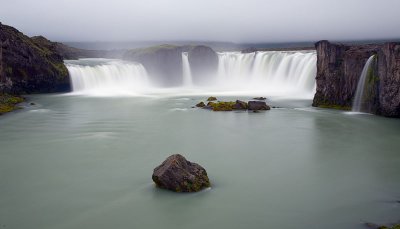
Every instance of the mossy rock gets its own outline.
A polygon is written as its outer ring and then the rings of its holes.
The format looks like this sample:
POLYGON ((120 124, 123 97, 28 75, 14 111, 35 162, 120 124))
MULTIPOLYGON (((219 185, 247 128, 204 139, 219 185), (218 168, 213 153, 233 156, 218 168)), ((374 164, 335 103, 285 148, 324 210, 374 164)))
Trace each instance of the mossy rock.
POLYGON ((6 94, 0 94, 0 115, 14 110, 19 109, 19 107, 15 105, 24 101, 24 98, 18 96, 14 96, 6 94))
POLYGON ((199 102, 201 103, 196 104, 196 107, 201 107, 201 108, 206 106, 204 102, 199 102))
POLYGON ((217 99, 218 98, 212 96, 208 98, 207 101, 216 101, 217 99))

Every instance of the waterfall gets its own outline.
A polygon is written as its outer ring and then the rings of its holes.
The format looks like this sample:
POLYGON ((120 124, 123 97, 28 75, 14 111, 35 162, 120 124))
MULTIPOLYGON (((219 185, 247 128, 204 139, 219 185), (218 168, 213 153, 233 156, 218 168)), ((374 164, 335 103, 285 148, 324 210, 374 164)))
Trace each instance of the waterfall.
POLYGON ((210 75, 197 79, 200 83, 196 85, 192 74, 187 51, 182 53, 182 67, 182 86, 174 88, 161 88, 151 84, 158 79, 147 75, 145 68, 139 63, 118 60, 94 58, 90 59, 68 60, 65 63, 69 71, 74 94, 99 95, 134 95, 172 93, 187 93, 194 94, 198 93, 227 94, 240 94, 272 96, 284 96, 298 98, 312 98, 315 92, 316 60, 316 55, 315 51, 260 51, 251 53, 231 52, 218 52, 218 68, 214 75, 210 75))
POLYGON ((363 107, 362 107, 364 92, 364 88, 367 74, 370 66, 374 58, 374 55, 372 55, 367 61, 363 68, 361 75, 358 82, 356 92, 353 103, 352 110, 354 112, 361 112, 363 107))
POLYGON ((148 82, 146 70, 144 68, 141 64, 117 60, 103 59, 82 59, 78 60, 74 60, 64 61, 69 72, 71 80, 73 92, 79 94, 102 95, 133 95, 142 93, 148 86, 148 82))
POLYGON ((229 87, 238 89, 264 91, 269 93, 286 94, 295 93, 305 95, 312 95, 315 91, 316 61, 317 59, 315 51, 292 52, 266 51, 264 52, 247 53, 233 52, 226 52, 218 53, 219 59, 219 66, 218 70, 217 83, 224 87, 229 87))
POLYGON ((182 61, 183 79, 183 86, 189 87, 192 86, 192 78, 190 66, 188 58, 188 53, 186 52, 182 52, 182 61))

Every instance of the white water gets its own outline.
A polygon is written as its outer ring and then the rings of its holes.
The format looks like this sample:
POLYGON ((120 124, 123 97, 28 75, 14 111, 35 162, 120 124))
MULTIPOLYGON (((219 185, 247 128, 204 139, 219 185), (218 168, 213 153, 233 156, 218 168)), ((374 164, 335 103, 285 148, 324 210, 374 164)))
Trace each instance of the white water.
POLYGON ((312 98, 315 92, 316 58, 316 52, 310 51, 286 52, 268 51, 243 54, 239 52, 224 52, 218 53, 219 61, 218 73, 204 86, 194 85, 187 53, 182 53, 182 86, 177 88, 158 88, 149 84, 146 72, 141 64, 126 62, 118 60, 96 59, 83 59, 76 61, 65 61, 70 74, 74 93, 93 95, 133 95, 156 94, 188 94, 241 95, 276 96, 282 96, 298 98, 312 98))
POLYGON ((367 74, 368 74, 368 70, 374 58, 374 55, 370 57, 369 58, 364 66, 360 77, 357 86, 356 93, 354 99, 352 108, 352 112, 361 112, 363 107, 362 107, 364 92, 365 83, 367 74))
POLYGON ((188 58, 188 54, 187 52, 183 52, 182 55, 182 61, 183 79, 183 86, 186 87, 191 87, 193 83, 192 80, 191 70, 188 58))
POLYGON ((74 60, 66 61, 66 65, 70 74, 73 92, 77 94, 85 94, 105 96, 112 95, 139 95, 146 91, 149 85, 146 71, 141 64, 108 59, 81 59, 77 61, 74 60))
POLYGON ((271 51, 269 52, 260 52, 243 54, 239 52, 232 52, 218 53, 219 57, 218 84, 222 87, 242 89, 247 90, 264 91, 269 94, 288 95, 297 95, 312 96, 315 92, 316 60, 316 56, 315 52, 283 52, 271 51))

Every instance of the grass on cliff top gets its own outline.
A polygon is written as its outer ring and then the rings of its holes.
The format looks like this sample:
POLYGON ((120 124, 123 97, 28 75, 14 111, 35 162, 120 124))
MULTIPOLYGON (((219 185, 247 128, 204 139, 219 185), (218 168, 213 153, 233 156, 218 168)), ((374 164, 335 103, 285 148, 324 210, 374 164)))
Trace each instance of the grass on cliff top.
POLYGON ((19 109, 19 107, 15 105, 24 101, 24 98, 17 96, 10 95, 6 94, 0 94, 0 115, 4 114, 5 113, 10 112, 14 110, 19 109))

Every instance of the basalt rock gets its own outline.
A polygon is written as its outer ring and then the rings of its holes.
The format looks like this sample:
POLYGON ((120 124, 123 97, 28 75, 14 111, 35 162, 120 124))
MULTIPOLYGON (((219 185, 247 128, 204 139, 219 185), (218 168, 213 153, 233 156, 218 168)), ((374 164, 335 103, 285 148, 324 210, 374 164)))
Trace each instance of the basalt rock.
POLYGON ((68 72, 63 62, 63 58, 57 51, 50 41, 46 40, 47 45, 43 45, 39 40, 43 41, 46 38, 34 39, 28 37, 14 28, 0 23, 0 93, 20 94, 27 93, 65 92, 70 90, 70 81, 68 72))
POLYGON ((249 101, 248 104, 248 110, 258 111, 261 110, 270 110, 270 107, 263 101, 249 101))
POLYGON ((233 104, 233 109, 236 110, 247 110, 248 106, 248 104, 246 102, 238 100, 237 99, 234 105, 233 104))
POLYGON ((369 57, 375 55, 368 70, 366 79, 362 104, 362 111, 390 117, 400 117, 400 43, 393 43, 362 45, 355 45, 333 44, 327 41, 321 41, 316 43, 317 57, 317 74, 316 79, 317 87, 313 102, 313 106, 342 109, 351 109, 357 86, 363 68, 369 57))
POLYGON ((205 102, 201 102, 197 104, 196 103, 196 107, 202 107, 200 108, 207 106, 203 103, 205 102))
POLYGON ((161 188, 166 189, 177 192, 196 192, 201 190, 204 188, 210 187, 210 182, 205 169, 201 166, 195 163, 186 160, 181 154, 175 154, 170 156, 159 166, 155 168, 152 176, 152 180, 156 183, 157 186, 161 188))
POLYGON ((264 97, 256 97, 252 99, 256 100, 266 100, 266 98, 264 97))
POLYGON ((216 101, 217 99, 218 98, 212 96, 208 98, 207 97, 207 101, 216 101))

